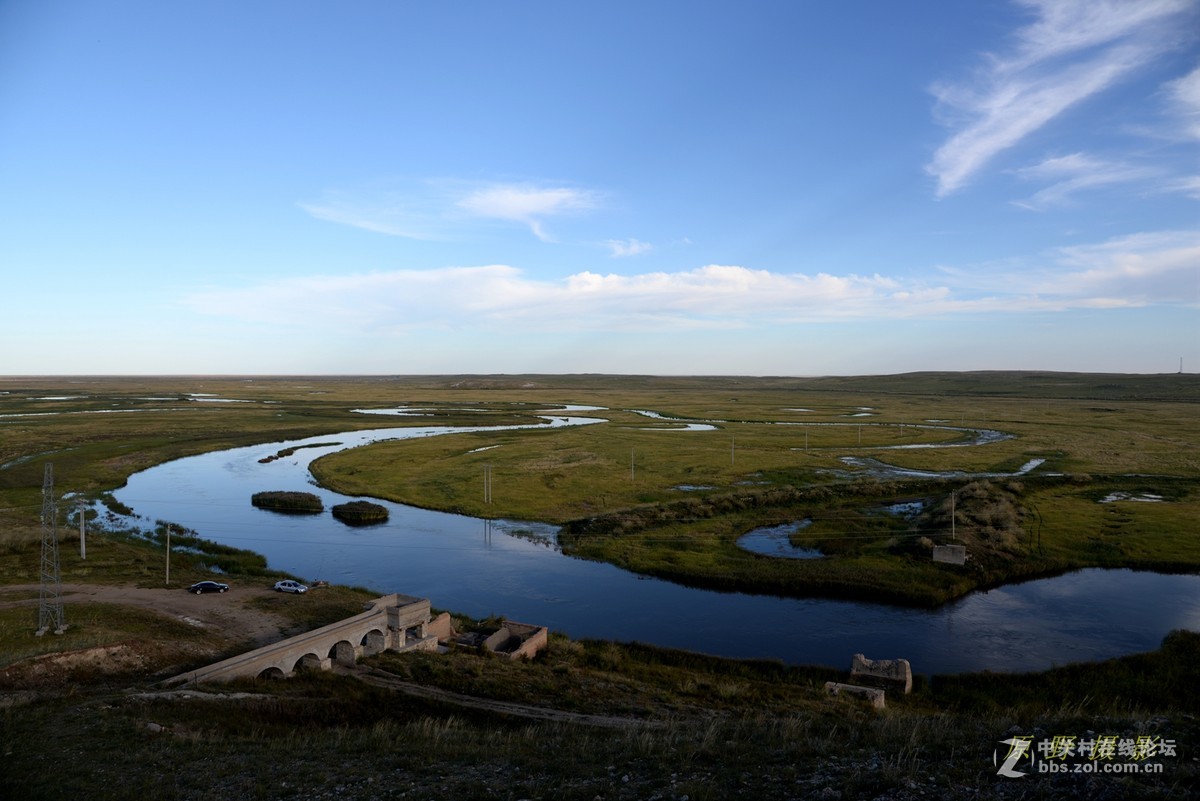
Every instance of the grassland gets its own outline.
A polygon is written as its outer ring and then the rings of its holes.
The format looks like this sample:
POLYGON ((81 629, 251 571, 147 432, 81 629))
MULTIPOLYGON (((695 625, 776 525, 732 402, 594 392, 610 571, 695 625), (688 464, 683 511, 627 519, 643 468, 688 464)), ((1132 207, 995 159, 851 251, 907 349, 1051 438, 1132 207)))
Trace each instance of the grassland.
MULTIPOLYGON (((780 581, 795 588, 794 562, 748 556, 731 544, 748 526, 812 516, 814 523, 801 534, 871 580, 851 577, 840 585, 884 593, 879 575, 954 593, 965 574, 930 564, 921 539, 938 540, 949 518, 945 510, 950 490, 985 570, 1046 570, 1077 563, 1195 568, 1200 384, 1194 376, 1065 376, 1056 374, 956 374, 851 379, 656 379, 650 377, 0 379, 0 602, 17 597, 2 585, 36 582, 44 463, 54 463, 57 488, 96 498, 133 472, 184 454, 387 425, 534 423, 531 411, 554 403, 602 406, 608 422, 581 428, 508 429, 368 446, 321 461, 323 479, 353 492, 493 517, 527 518, 596 527, 596 555, 650 572, 665 563, 681 581, 730 574, 744 562, 742 581, 761 581, 780 569, 780 581), (848 471, 840 457, 851 454, 916 469, 1011 473, 1032 458, 1047 459, 1037 472, 1019 479, 993 479, 973 507, 966 497, 974 478, 884 480, 824 471, 848 471), (887 451, 886 445, 959 441, 965 435, 946 429, 917 428, 925 420, 994 429, 1015 437, 979 447, 887 451), (927 500, 928 517, 914 523, 874 517, 867 509, 886 500, 927 500), (427 417, 370 418, 351 409, 402 405, 421 408, 427 417), (682 423, 637 415, 634 410, 715 423, 706 431, 682 431, 682 423), (1110 492, 1152 493, 1163 503, 1101 502, 1110 492), (482 494, 483 467, 492 471, 492 504, 482 494), (244 403, 188 400, 201 392, 244 403)), ((526 721, 396 694, 336 675, 306 675, 281 683, 248 682, 209 693, 159 694, 152 683, 237 644, 151 612, 95 603, 72 612, 71 628, 61 637, 33 638, 28 608, 0 609, 0 672, 29 682, 5 685, 0 678, 0 798, 1187 798, 1200 781, 1195 743, 1200 742, 1200 634, 1172 633, 1158 652, 1014 677, 994 674, 920 679, 913 696, 892 698, 882 714, 824 695, 821 684, 840 672, 773 663, 732 661, 611 642, 552 641, 547 652, 527 664, 458 653, 375 659, 372 666, 400 679, 454 692, 629 719, 632 725, 615 730, 526 721), (993 753, 1013 734, 1174 738, 1181 746, 1161 775, 996 777, 993 753), (71 671, 3 673, 55 653, 115 648, 137 655, 135 662, 81 663, 71 671)), ((163 584, 163 542, 122 535, 89 536, 86 563, 63 525, 63 580, 150 586, 163 584)), ((335 588, 294 598, 263 597, 262 610, 311 628, 357 609, 366 590, 335 588)), ((172 555, 172 587, 207 577, 208 556, 172 555)), ((269 582, 271 574, 255 555, 230 549, 222 569, 269 582)))
MULTIPOLYGON (((474 515, 564 523, 562 544, 570 553, 693 584, 786 594, 858 596, 921 604, 938 603, 981 585, 1090 565, 1186 570, 1200 566, 1193 521, 1200 517, 1200 390, 1198 377, 969 373, 826 379, 665 378, 588 376, 327 378, 0 379, 0 541, 19 550, 37 538, 43 465, 54 463, 58 490, 94 496, 120 485, 130 473, 182 455, 252 442, 279 441, 358 428, 433 424, 493 426, 490 430, 376 444, 326 456, 313 466, 320 481, 341 491, 474 515), (968 545, 973 558, 965 569, 932 564, 928 550, 951 533, 947 502, 982 474, 1010 474, 1036 458, 1041 467, 1018 480, 995 479, 991 493, 1009 493, 1010 533, 998 539, 979 515, 957 514, 954 536, 968 545), (806 561, 762 557, 737 548, 737 538, 751 528, 812 519, 797 543, 821 549, 829 558, 806 561), (579 413, 605 422, 560 429, 541 424, 535 412, 569 405, 600 407, 579 413), (894 479, 843 463, 846 456, 952 475, 943 478, 894 479), (927 510, 914 520, 883 522, 868 510, 897 499, 920 499, 927 510), (1098 502, 1114 492, 1160 496, 1162 503, 1098 502), (1009 438, 969 447, 973 430, 1001 431, 1009 438), (365 416, 354 409, 408 407, 410 416, 365 416)), ((253 569, 250 557, 229 557, 232 569, 253 569)))
POLYGON ((0 385, 0 546, 36 539, 43 465, 53 461, 59 488, 91 496, 120 485, 132 471, 202 450, 373 427, 440 424, 493 426, 492 430, 376 444, 327 456, 313 466, 318 479, 336 490, 480 516, 564 523, 562 546, 575 555, 612 562, 628 569, 698 585, 782 594, 863 597, 926 605, 943 602, 979 586, 1090 565, 1187 570, 1200 566, 1200 544, 1192 531, 1200 510, 1200 385, 1195 375, 1120 376, 1025 373, 969 373, 823 379, 662 378, 593 376, 328 378, 4 379, 0 385), (1013 493, 1014 534, 1001 542, 960 514, 954 536, 967 544, 973 557, 965 569, 932 564, 928 548, 946 540, 951 525, 944 506, 979 473, 1010 474, 1031 460, 1044 460, 1032 474, 993 491, 1013 493), (737 538, 750 529, 803 519, 814 521, 795 544, 819 548, 831 558, 803 561, 756 556, 737 547, 737 538), (942 479, 892 479, 843 463, 844 457, 879 460, 901 468, 954 474, 942 479), (579 413, 605 422, 562 429, 540 424, 534 412, 568 405, 601 407, 579 413), (866 510, 899 498, 921 500, 927 511, 915 520, 886 524, 866 510), (1161 496, 1163 503, 1098 502, 1113 492, 1161 496), (411 416, 365 416, 354 409, 407 406, 411 416), (968 447, 975 429, 1004 432, 1008 439, 968 447))
POLYGON ((1025 380, 1003 375, 947 378, 943 393, 935 394, 937 376, 917 376, 908 384, 889 377, 870 395, 859 388, 868 380, 838 382, 847 389, 786 389, 746 382, 703 391, 680 386, 636 393, 609 390, 569 395, 571 401, 605 407, 584 413, 608 422, 572 428, 481 432, 378 444, 325 456, 312 467, 319 480, 337 490, 478 516, 563 523, 560 545, 573 555, 607 561, 637 572, 700 586, 788 595, 855 597, 925 605, 939 604, 975 588, 1087 566, 1180 570, 1200 569, 1200 539, 1194 536, 1194 521, 1200 518, 1200 426, 1192 377, 1121 378, 1038 376, 1025 380), (932 563, 929 549, 952 539, 948 501, 983 474, 1012 474, 1033 459, 1042 463, 1032 474, 1011 480, 995 479, 991 492, 1011 495, 1012 535, 1001 539, 963 509, 952 535, 973 557, 965 568, 932 563), (750 529, 804 519, 815 521, 795 543, 817 548, 831 558, 803 561, 766 557, 742 551, 736 540, 750 529), (903 469, 953 474, 941 479, 884 478, 842 463, 846 457, 879 460, 903 469), (891 501, 922 500, 927 512, 895 526, 865 512, 891 501), (967 429, 1000 430, 1012 438, 972 447, 967 429), (1161 503, 1099 501, 1116 492, 1164 498, 1161 503), (1040 395, 1014 398, 1014 383, 1040 395), (702 421, 706 430, 687 430, 702 421))

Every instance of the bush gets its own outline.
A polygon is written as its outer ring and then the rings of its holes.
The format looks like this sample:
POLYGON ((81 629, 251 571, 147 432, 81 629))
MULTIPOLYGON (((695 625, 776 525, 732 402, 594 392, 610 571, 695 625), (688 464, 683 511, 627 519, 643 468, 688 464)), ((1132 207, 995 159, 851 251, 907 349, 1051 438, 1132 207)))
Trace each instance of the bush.
POLYGON ((314 494, 305 492, 279 491, 255 493, 252 497, 252 504, 257 507, 277 511, 297 513, 320 513, 324 511, 323 504, 319 497, 314 494))
POLYGON ((381 505, 364 501, 355 501, 333 506, 332 513, 334 517, 350 525, 360 525, 386 522, 389 515, 387 508, 381 505))

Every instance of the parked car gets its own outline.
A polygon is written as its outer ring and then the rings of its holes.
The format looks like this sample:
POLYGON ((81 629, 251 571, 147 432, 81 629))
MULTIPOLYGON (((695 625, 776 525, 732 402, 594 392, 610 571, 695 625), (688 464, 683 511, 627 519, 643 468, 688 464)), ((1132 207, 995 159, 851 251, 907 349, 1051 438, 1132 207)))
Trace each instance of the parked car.
POLYGON ((197 594, 213 592, 225 593, 229 588, 230 585, 209 580, 205 580, 194 584, 189 587, 187 591, 197 594))
POLYGON ((309 588, 305 585, 293 580, 282 580, 275 583, 274 588, 276 591, 293 593, 306 593, 309 588))

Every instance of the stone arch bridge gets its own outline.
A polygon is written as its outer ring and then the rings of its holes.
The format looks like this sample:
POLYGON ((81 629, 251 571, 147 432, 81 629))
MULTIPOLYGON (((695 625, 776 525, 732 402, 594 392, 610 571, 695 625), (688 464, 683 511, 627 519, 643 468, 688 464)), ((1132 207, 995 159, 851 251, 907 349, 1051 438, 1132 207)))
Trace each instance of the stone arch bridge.
POLYGON ((289 675, 298 669, 330 669, 333 664, 353 665, 358 658, 385 651, 436 650, 439 639, 450 639, 451 622, 447 612, 431 621, 429 599, 391 593, 368 604, 365 612, 343 620, 174 677, 163 682, 169 687, 204 682, 219 682, 244 677, 280 677, 289 675))

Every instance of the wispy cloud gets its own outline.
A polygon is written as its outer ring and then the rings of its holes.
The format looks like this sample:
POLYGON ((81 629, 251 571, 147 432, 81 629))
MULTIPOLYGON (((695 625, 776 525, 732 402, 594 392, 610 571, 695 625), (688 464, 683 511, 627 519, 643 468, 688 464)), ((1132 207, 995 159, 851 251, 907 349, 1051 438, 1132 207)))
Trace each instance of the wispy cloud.
POLYGON ((1200 231, 1160 231, 1132 234, 1103 242, 1058 248, 1037 256, 960 268, 941 268, 959 296, 1009 297, 1028 303, 1031 310, 1064 310, 1080 308, 1142 307, 1154 305, 1180 305, 1200 307, 1200 231))
POLYGON ((1014 44, 1007 55, 988 55, 985 67, 969 80, 938 83, 931 90, 938 103, 937 113, 949 123, 954 133, 936 152, 925 169, 938 180, 936 193, 940 198, 960 189, 997 154, 1012 147, 1078 103, 1105 90, 1172 47, 1175 40, 1165 26, 1194 5, 1188 0, 1147 0, 1135 3, 1118 0, 1019 0, 1037 15, 1035 22, 1014 32, 1014 44))
POLYGON ((1119 238, 1101 244, 1066 247, 1059 250, 1059 262, 1066 270, 1045 278, 1037 288, 1040 292, 1063 296, 1070 295, 1098 300, 1108 299, 1120 305, 1184 304, 1200 308, 1200 231, 1142 233, 1119 238))
POLYGON ((1067 203, 1076 193, 1109 185, 1138 181, 1156 174, 1154 170, 1096 159, 1080 152, 1066 156, 1051 158, 1036 165, 1020 169, 1016 171, 1021 178, 1033 181, 1052 183, 1025 200, 1014 201, 1015 205, 1032 210, 1038 210, 1067 203))
POLYGON ((1192 198, 1200 200, 1200 175, 1191 175, 1173 181, 1166 187, 1168 191, 1179 192, 1187 195, 1192 198))
POLYGON ((1171 105, 1171 110, 1181 121, 1184 135, 1189 138, 1200 140, 1200 66, 1182 77, 1168 83, 1165 88, 1171 105))
POLYGON ((892 319, 962 313, 1009 313, 1181 303, 1199 305, 1195 265, 1200 262, 1200 232, 1161 232, 1131 236, 1099 244, 1061 249, 1004 270, 949 270, 942 284, 878 275, 780 273, 732 265, 709 265, 686 271, 616 275, 584 271, 553 280, 531 278, 513 266, 497 265, 296 278, 237 289, 218 289, 190 296, 186 304, 204 313, 258 322, 287 323, 384 333, 416 329, 449 329, 520 325, 523 330, 563 332, 594 331, 656 331, 741 328, 856 319, 892 319))
POLYGON ((443 239, 449 231, 448 220, 443 211, 446 202, 426 185, 412 186, 406 191, 387 190, 383 191, 349 192, 338 190, 325 191, 319 199, 297 203, 301 209, 318 219, 384 234, 422 240, 443 239))
POLYGON ((401 188, 369 189, 360 191, 328 190, 317 200, 298 203, 301 208, 316 218, 380 233, 418 239, 448 239, 472 225, 473 220, 497 220, 518 223, 529 227, 535 236, 546 242, 554 241, 545 229, 545 221, 550 218, 590 211, 599 207, 603 196, 599 191, 567 186, 526 183, 495 183, 483 184, 446 180, 410 182, 401 188))
POLYGON ((644 254, 653 250, 653 245, 649 243, 643 242, 635 238, 624 240, 608 240, 603 244, 610 249, 610 255, 615 258, 631 257, 644 254))
POLYGON ((517 222, 528 225, 535 236, 544 241, 553 241, 544 228, 545 218, 591 210, 599 204, 600 196, 598 192, 562 186, 548 187, 526 184, 497 184, 474 190, 457 202, 458 207, 475 216, 517 222))

